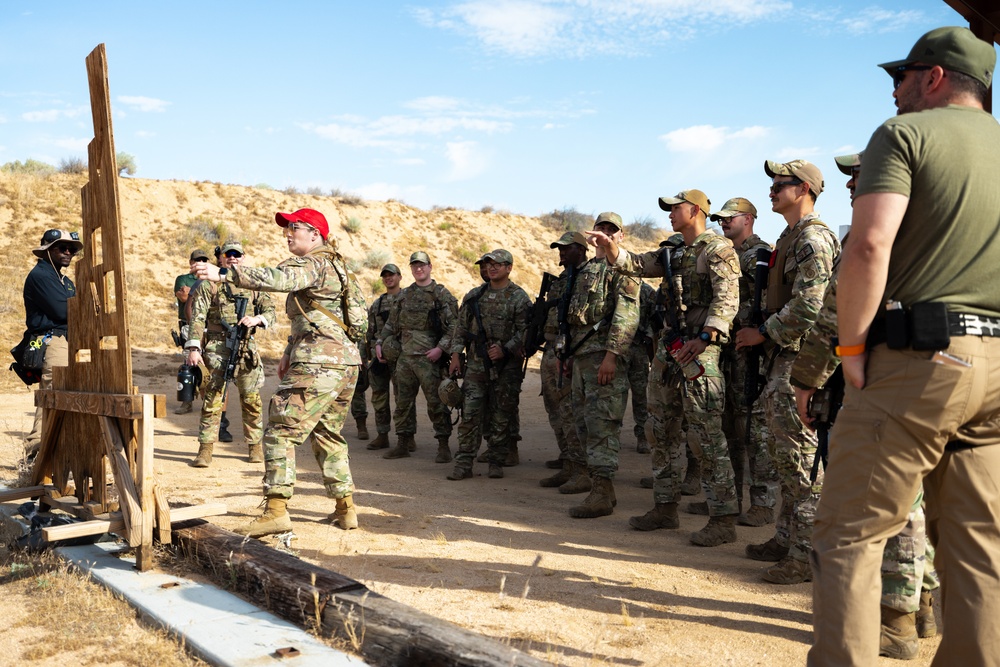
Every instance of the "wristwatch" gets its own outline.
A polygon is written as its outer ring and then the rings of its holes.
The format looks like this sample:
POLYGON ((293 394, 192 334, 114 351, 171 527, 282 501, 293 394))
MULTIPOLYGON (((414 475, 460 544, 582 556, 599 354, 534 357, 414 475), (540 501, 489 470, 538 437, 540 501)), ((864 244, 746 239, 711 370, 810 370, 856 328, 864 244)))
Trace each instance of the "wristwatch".
POLYGON ((759 328, 758 329, 759 333, 766 339, 764 340, 769 340, 770 338, 767 331, 766 326, 765 324, 761 324, 759 328))
POLYGON ((712 334, 706 331, 702 331, 699 335, 698 338, 702 341, 706 343, 712 343, 712 334))
POLYGON ((221 268, 220 267, 219 272, 220 281, 224 282, 228 279, 226 277, 228 273, 228 268, 221 268))

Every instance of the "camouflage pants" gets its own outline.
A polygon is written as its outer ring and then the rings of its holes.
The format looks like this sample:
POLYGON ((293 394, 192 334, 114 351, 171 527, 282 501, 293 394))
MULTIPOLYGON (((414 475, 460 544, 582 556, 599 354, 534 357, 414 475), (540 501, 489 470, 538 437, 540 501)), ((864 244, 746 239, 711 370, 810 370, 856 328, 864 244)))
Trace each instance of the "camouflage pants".
POLYGON ((882 592, 881 605, 905 613, 911 613, 918 610, 921 590, 930 591, 940 586, 933 564, 933 550, 926 536, 925 517, 923 507, 923 491, 922 486, 907 516, 907 523, 899 534, 888 539, 884 549, 881 569, 882 581, 882 592))
MULTIPOLYGON (((730 456, 735 471, 748 460, 750 505, 774 508, 776 501, 777 473, 770 455, 767 450, 767 432, 763 401, 758 398, 754 403, 751 415, 749 440, 747 433, 746 383, 747 369, 747 354, 742 351, 737 352, 734 345, 725 345, 722 349, 721 362, 726 384, 726 409, 723 414, 723 429, 729 444, 730 456)), ((742 499, 742 489, 737 489, 737 497, 742 499)))
POLYGON ((488 463, 502 465, 507 456, 509 444, 514 431, 522 382, 520 365, 509 361, 499 371, 495 380, 490 379, 481 362, 470 360, 465 376, 462 390, 463 398, 458 435, 459 446, 455 458, 456 467, 471 469, 482 439, 486 439, 488 463))
POLYGON ((613 479, 618 467, 618 459, 620 448, 620 433, 626 404, 628 387, 627 360, 622 357, 617 357, 614 381, 605 385, 598 384, 598 369, 605 356, 604 350, 591 353, 574 356, 572 372, 572 401, 577 437, 584 446, 588 468, 591 476, 613 479))
POLYGON ((631 393, 632 407, 632 413, 634 420, 634 434, 637 439, 645 437, 645 426, 648 416, 647 391, 650 365, 649 356, 645 345, 632 344, 630 348, 628 359, 628 380, 631 393))
POLYGON ((353 394, 359 371, 359 366, 321 365, 294 363, 289 369, 270 401, 268 426, 264 435, 263 447, 265 460, 264 493, 266 497, 292 498, 296 478, 296 448, 311 436, 312 448, 321 472, 328 498, 341 498, 352 494, 354 489, 349 463, 348 445, 341 432, 353 394))
POLYGON ((361 369, 358 375, 358 379, 356 383, 353 397, 351 403, 351 416, 356 420, 365 420, 368 415, 365 393, 369 387, 368 373, 365 369, 361 369))
POLYGON ((397 393, 397 386, 393 376, 395 364, 382 365, 378 370, 373 363, 368 372, 371 391, 371 402, 374 413, 377 433, 386 434, 390 433, 392 415, 390 407, 390 384, 393 393, 393 397, 398 399, 397 393))
POLYGON ((440 364, 431 362, 422 355, 403 355, 398 359, 394 376, 397 388, 397 402, 394 416, 397 436, 410 436, 416 434, 416 399, 418 390, 422 390, 426 401, 428 415, 433 425, 435 438, 449 438, 452 431, 451 417, 448 409, 441 401, 438 394, 438 389, 443 377, 443 370, 440 364))
POLYGON ((705 368, 705 374, 692 381, 685 381, 678 365, 671 360, 666 374, 662 344, 650 373, 650 417, 654 439, 651 445, 654 486, 654 503, 679 503, 686 444, 690 444, 694 454, 701 462, 701 480, 706 496, 710 516, 724 516, 738 513, 734 474, 727 444, 722 429, 722 415, 725 398, 725 384, 719 368, 720 347, 712 344, 698 357, 705 368), (690 438, 683 435, 682 421, 686 421, 690 438))
MULTIPOLYGON (((208 340, 202 357, 209 372, 205 381, 205 394, 201 414, 198 440, 200 444, 214 443, 217 439, 224 405, 224 394, 225 386, 223 379, 229 352, 222 340, 208 340)), ((262 402, 259 392, 264 383, 263 366, 255 347, 250 347, 236 369, 233 380, 237 388, 239 396, 244 435, 247 445, 260 444, 263 430, 262 413, 262 402)))
POLYGON ((790 384, 790 371, 796 352, 786 350, 778 352, 762 394, 769 434, 769 450, 779 477, 782 500, 782 508, 777 519, 775 538, 779 545, 790 547, 789 557, 802 562, 809 562, 809 554, 812 548, 812 529, 823 478, 821 467, 815 485, 810 482, 811 469, 817 446, 817 434, 802 423, 798 415, 793 390, 790 384))
POLYGON ((577 435, 572 400, 572 387, 570 378, 563 378, 562 388, 559 388, 559 362, 555 352, 550 343, 546 348, 540 364, 541 386, 541 393, 550 425, 554 431, 559 451, 559 458, 565 461, 572 461, 581 465, 586 465, 586 454, 577 435))

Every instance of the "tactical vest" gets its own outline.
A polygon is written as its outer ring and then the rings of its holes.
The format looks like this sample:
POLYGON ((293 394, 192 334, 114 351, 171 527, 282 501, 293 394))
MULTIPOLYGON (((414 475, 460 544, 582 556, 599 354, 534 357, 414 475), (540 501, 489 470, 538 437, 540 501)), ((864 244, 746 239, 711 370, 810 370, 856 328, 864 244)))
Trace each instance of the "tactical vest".
POLYGON ((820 226, 829 231, 828 227, 820 219, 812 219, 803 224, 784 237, 779 239, 772 254, 771 264, 769 268, 767 289, 766 310, 770 313, 775 313, 781 310, 791 299, 795 276, 797 271, 789 278, 786 274, 785 268, 788 250, 793 248, 799 237, 808 226, 820 226))
POLYGON ((441 329, 441 315, 440 310, 443 306, 437 298, 437 284, 432 282, 429 290, 415 285, 408 286, 400 295, 399 331, 431 331, 440 337, 442 333, 441 329))
POLYGON ((612 276, 610 269, 604 261, 599 262, 604 266, 597 266, 592 259, 577 275, 572 295, 567 312, 567 321, 572 326, 590 326, 605 318, 609 310, 614 310, 614 299, 608 302, 607 298, 612 276))
MULTIPOLYGON (((224 323, 229 326, 236 325, 236 308, 235 297, 245 296, 248 300, 246 315, 256 315, 255 308, 259 293, 249 290, 235 288, 230 284, 226 283, 220 288, 220 284, 215 282, 208 282, 207 285, 212 297, 210 307, 206 315, 205 331, 214 334, 225 332, 224 323)), ((253 329, 251 329, 250 338, 253 334, 253 329)))
POLYGON ((685 316, 687 331, 683 332, 686 336, 700 333, 707 318, 707 311, 713 300, 713 292, 712 281, 708 266, 705 243, 700 243, 694 247, 685 247, 679 255, 674 255, 672 261, 672 270, 682 278, 682 302, 686 307, 685 316))

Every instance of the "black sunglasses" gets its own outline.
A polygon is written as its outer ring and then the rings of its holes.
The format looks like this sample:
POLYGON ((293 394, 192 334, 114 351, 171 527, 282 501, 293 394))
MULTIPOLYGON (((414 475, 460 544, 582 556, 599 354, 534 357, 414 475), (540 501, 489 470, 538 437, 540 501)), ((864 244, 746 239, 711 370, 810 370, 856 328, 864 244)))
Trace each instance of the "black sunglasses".
POLYGON ((795 186, 799 185, 804 182, 798 179, 794 179, 789 181, 784 181, 772 184, 770 187, 771 194, 776 194, 786 187, 791 186, 795 186))
POLYGON ((67 244, 58 244, 53 247, 55 252, 60 254, 65 253, 69 253, 70 255, 74 255, 78 252, 77 248, 71 245, 67 244))
POLYGON ((898 89, 902 83, 905 77, 905 73, 908 71, 926 71, 932 69, 932 66, 922 65, 903 65, 895 68, 893 75, 893 84, 894 90, 898 89))
POLYGON ((236 250, 230 250, 225 252, 225 256, 228 258, 240 258, 245 254, 241 252, 236 250))

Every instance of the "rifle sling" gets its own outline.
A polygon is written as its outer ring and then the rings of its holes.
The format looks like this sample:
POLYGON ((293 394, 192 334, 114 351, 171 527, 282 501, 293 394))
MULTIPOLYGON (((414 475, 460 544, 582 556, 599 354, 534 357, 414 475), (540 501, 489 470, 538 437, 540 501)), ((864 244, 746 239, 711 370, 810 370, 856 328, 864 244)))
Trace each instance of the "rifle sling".
MULTIPOLYGON (((311 309, 319 311, 335 322, 346 334, 348 328, 342 319, 329 310, 312 299, 308 299, 307 304, 311 309)), ((292 298, 300 312, 318 332, 319 327, 308 315, 302 307, 296 294, 292 294, 292 298)))

